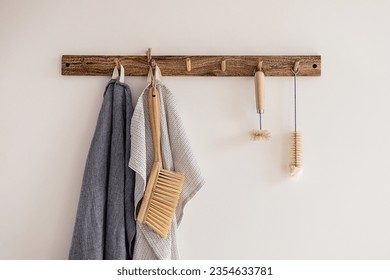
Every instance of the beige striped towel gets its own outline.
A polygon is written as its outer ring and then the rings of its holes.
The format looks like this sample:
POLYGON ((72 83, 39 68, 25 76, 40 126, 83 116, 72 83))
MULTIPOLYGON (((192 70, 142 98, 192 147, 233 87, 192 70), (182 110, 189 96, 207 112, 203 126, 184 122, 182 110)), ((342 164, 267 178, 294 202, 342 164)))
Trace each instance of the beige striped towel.
MULTIPOLYGON (((204 184, 204 179, 201 174, 197 163, 193 155, 180 118, 178 114, 176 104, 173 95, 166 86, 159 81, 157 84, 157 88, 160 94, 161 104, 161 148, 164 168, 182 173, 186 176, 183 188, 169 234, 167 238, 163 239, 146 225, 141 224, 137 224, 137 227, 133 259, 137 260, 148 259, 161 259, 165 260, 174 259, 179 259, 176 237, 176 230, 183 216, 183 210, 186 204, 204 184)), ((136 172, 135 189, 135 206, 136 208, 143 196, 148 176, 151 170, 153 159, 153 147, 147 105, 148 85, 139 98, 133 116, 131 126, 131 155, 129 166, 136 172)))

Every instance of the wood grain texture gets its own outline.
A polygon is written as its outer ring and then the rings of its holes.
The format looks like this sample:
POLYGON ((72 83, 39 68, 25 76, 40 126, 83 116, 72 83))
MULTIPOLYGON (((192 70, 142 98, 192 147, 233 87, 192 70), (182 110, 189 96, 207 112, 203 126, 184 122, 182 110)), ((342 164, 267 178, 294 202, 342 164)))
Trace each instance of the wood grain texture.
MULTIPOLYGON (((293 76, 291 70, 294 66, 294 63, 299 60, 299 71, 298 76, 321 76, 321 56, 316 55, 300 56, 284 56, 280 55, 278 56, 154 56, 152 57, 159 66, 163 76, 254 76, 258 63, 262 61, 262 66, 265 76, 293 76), (191 71, 187 71, 187 62, 188 57, 191 62, 191 71), (226 64, 226 70, 222 72, 221 65, 224 60, 226 64)), ((94 55, 62 55, 62 75, 91 76, 108 76, 112 74, 116 58, 123 65, 127 76, 146 76, 148 72, 148 65, 146 56, 116 56, 94 55)))

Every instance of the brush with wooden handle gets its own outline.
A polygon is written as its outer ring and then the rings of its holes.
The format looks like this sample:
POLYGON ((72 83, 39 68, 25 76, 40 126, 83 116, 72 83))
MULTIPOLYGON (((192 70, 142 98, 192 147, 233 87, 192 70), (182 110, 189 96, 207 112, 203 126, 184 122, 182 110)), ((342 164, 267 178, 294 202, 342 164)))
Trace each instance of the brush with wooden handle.
POLYGON ((257 68, 258 68, 255 74, 255 88, 256 106, 257 112, 259 115, 260 129, 258 130, 252 130, 250 134, 250 139, 254 141, 263 140, 268 140, 270 137, 270 132, 262 129, 262 114, 264 114, 264 73, 262 70, 261 64, 260 62, 257 68))
POLYGON ((167 237, 181 192, 185 178, 183 174, 163 169, 162 166, 161 143, 160 116, 160 99, 158 90, 151 86, 148 93, 148 106, 154 153, 154 162, 148 179, 146 188, 137 217, 137 222, 148 226, 163 238, 167 237))
POLYGON ((290 155, 289 172, 290 176, 296 176, 300 174, 302 170, 302 149, 301 145, 302 139, 302 133, 297 131, 297 80, 297 75, 299 71, 299 60, 294 65, 292 72, 294 76, 294 131, 290 135, 290 155))

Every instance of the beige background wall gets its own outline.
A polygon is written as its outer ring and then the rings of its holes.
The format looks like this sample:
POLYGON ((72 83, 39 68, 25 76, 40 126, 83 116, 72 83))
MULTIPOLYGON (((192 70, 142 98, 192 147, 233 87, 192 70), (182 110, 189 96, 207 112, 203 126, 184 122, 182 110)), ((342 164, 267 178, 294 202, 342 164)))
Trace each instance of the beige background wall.
MULTIPOLYGON (((272 132, 272 142, 255 143, 248 141, 247 132, 259 125, 254 106, 254 84, 252 78, 165 78, 165 82, 175 94, 191 143, 208 183, 189 204, 179 234, 179 248, 183 259, 390 259, 390 173, 389 88, 390 42, 388 30, 390 5, 388 1, 311 1, 307 0, 283 1, 169 0, 165 1, 98 1, 94 0, 62 1, 21 1, 1 0, 0 8, 0 259, 67 259, 85 161, 102 100, 102 94, 109 77, 65 77, 60 75, 60 59, 62 54, 116 54, 143 55, 146 48, 152 47, 155 55, 222 54, 243 55, 266 54, 322 54, 322 76, 318 78, 298 78, 298 126, 303 131, 304 172, 299 180, 291 180, 287 175, 288 148, 287 134, 292 128, 292 78, 266 78, 267 104, 264 126, 272 132)), ((145 84, 144 77, 127 77, 135 102, 145 84)))

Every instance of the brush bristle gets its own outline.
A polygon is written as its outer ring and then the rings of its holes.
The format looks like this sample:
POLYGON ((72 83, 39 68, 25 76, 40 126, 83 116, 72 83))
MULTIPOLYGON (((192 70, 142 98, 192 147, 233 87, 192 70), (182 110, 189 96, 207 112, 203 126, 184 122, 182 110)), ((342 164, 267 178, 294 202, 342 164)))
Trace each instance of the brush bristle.
POLYGON ((290 162, 289 166, 290 170, 290 175, 293 176, 297 175, 301 169, 302 165, 302 153, 301 144, 302 136, 300 132, 292 132, 290 136, 290 162))
POLYGON ((160 169, 159 173, 156 180, 146 213, 145 222, 147 225, 162 237, 166 238, 170 229, 172 221, 180 195, 184 181, 184 177, 181 173, 173 172, 168 170, 160 169))
POLYGON ((250 139, 250 140, 255 141, 264 140, 268 140, 270 137, 270 132, 266 130, 252 130, 249 135, 250 139))

